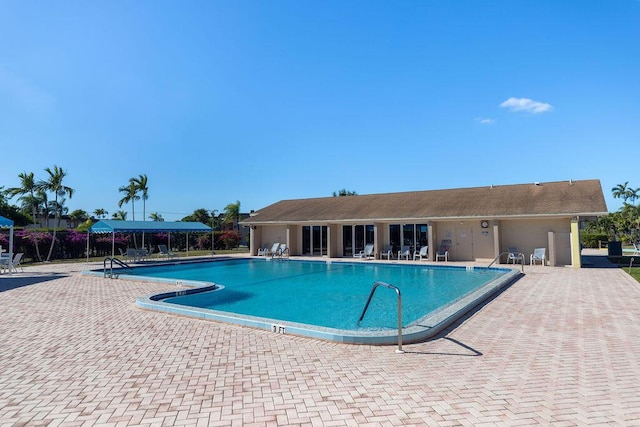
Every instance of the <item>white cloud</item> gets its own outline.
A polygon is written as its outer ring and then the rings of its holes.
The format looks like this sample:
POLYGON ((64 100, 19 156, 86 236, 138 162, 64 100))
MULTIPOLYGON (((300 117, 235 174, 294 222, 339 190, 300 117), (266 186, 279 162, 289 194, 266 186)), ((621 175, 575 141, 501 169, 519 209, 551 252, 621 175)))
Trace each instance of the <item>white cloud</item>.
POLYGON ((492 124, 496 121, 490 118, 478 118, 476 119, 479 123, 484 124, 492 124))
POLYGON ((500 104, 500 107, 507 108, 512 111, 516 112, 521 111, 529 112, 533 114, 537 114, 550 111, 554 108, 550 104, 532 100, 527 98, 519 98, 511 97, 505 101, 500 104))

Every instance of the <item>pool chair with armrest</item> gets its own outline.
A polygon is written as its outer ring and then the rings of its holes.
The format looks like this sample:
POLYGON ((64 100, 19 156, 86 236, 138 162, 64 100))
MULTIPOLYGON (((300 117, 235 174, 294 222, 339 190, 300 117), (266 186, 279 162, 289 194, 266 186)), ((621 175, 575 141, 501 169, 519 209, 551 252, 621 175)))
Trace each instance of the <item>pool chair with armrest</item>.
POLYGON ((24 272, 21 262, 24 253, 16 253, 11 260, 9 253, 8 256, 4 256, 0 258, 0 271, 5 270, 10 273, 13 271, 17 272, 18 267, 24 272))
POLYGON ((418 257, 421 262, 424 259, 428 260, 428 246, 422 246, 419 251, 415 251, 413 257, 414 262, 418 257))
POLYGON ((398 252, 398 260, 399 260, 404 257, 408 261, 411 255, 410 250, 410 246, 402 246, 400 250, 398 252))
POLYGON ((357 254, 354 255, 354 258, 375 258, 374 249, 374 245, 372 244, 369 244, 365 245, 364 250, 362 250, 357 254))
POLYGON ((535 248, 533 253, 530 256, 530 265, 534 265, 536 262, 540 262, 543 267, 545 264, 546 252, 546 248, 535 248))
POLYGON ((266 243, 263 247, 259 248, 258 247, 257 256, 267 256, 269 252, 269 245, 267 244, 266 243))
POLYGON ((452 242, 451 244, 451 240, 443 240, 436 254, 436 262, 442 259, 446 262, 450 261, 449 260, 449 252, 451 248, 452 242))
POLYGON ((166 245, 158 245, 159 252, 159 256, 165 257, 168 259, 175 257, 179 256, 169 250, 168 249, 166 245))
POLYGON ((22 260, 24 254, 22 253, 17 253, 14 257, 12 264, 13 269, 17 272, 17 267, 19 267, 22 272, 24 272, 23 268, 21 264, 21 260, 22 260))
POLYGON ((518 262, 524 264, 525 260, 525 256, 522 252, 521 253, 517 247, 509 247, 507 251, 508 251, 507 264, 511 263, 515 264, 518 262))
POLYGON ((392 259, 393 255, 393 246, 391 245, 385 245, 383 249, 380 253, 380 259, 383 259, 383 257, 386 257, 387 261, 388 260, 392 259))
POLYGON ((280 243, 274 243, 271 248, 267 250, 266 256, 270 256, 272 257, 276 256, 280 245, 280 243))
POLYGON ((276 252, 273 256, 275 257, 282 258, 288 258, 289 256, 289 249, 287 245, 285 244, 279 244, 279 246, 276 252))
POLYGON ((138 252, 136 249, 132 248, 127 248, 126 255, 125 254, 126 259, 130 260, 131 261, 137 261, 138 259, 138 252))

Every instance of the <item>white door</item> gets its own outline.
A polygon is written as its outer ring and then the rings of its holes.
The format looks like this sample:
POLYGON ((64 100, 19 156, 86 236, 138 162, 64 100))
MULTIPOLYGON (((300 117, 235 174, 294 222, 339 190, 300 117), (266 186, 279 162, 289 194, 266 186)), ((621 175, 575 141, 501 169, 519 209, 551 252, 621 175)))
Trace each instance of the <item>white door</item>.
POLYGON ((456 227, 455 255, 455 261, 468 261, 473 260, 473 242, 472 227, 456 227))

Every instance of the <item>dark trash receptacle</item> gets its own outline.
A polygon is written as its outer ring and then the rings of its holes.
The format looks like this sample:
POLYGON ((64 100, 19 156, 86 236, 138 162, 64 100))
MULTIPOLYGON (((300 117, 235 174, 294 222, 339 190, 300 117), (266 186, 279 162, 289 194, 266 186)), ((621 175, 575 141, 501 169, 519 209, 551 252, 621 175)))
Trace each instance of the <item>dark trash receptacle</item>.
POLYGON ((608 245, 608 256, 622 256, 622 243, 618 241, 609 241, 607 247, 608 245))

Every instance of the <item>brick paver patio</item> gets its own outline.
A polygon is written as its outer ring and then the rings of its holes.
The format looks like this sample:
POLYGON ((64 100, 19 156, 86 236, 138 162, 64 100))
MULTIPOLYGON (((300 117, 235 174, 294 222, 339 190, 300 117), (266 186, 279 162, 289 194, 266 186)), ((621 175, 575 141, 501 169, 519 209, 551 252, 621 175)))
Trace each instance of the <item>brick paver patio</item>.
POLYGON ((0 425, 160 425, 329 425, 441 425, 640 425, 640 286, 620 269, 527 267, 523 278, 440 337, 424 343, 405 345, 406 354, 396 354, 393 346, 358 346, 332 343, 136 309, 136 297, 169 289, 167 285, 81 276, 84 264, 50 264, 24 268, 26 272, 0 278, 0 425))

